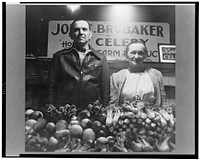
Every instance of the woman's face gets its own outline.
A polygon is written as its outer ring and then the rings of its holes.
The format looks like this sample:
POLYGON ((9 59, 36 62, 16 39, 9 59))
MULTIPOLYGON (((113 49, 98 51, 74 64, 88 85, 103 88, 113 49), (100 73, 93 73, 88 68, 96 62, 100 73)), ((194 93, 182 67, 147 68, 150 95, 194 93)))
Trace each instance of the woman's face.
POLYGON ((146 58, 145 47, 143 44, 137 43, 133 43, 135 44, 131 44, 128 49, 127 56, 127 58, 129 62, 131 65, 136 67, 143 66, 143 60, 146 58))

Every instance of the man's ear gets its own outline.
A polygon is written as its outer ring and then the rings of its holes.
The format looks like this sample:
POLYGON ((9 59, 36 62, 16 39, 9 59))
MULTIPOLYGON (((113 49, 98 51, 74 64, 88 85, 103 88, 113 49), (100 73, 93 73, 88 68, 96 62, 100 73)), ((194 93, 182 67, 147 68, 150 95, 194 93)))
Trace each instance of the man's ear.
POLYGON ((69 32, 69 36, 73 41, 73 37, 71 32, 69 32))
POLYGON ((90 36, 89 34, 90 40, 92 38, 93 34, 90 30, 90 36))

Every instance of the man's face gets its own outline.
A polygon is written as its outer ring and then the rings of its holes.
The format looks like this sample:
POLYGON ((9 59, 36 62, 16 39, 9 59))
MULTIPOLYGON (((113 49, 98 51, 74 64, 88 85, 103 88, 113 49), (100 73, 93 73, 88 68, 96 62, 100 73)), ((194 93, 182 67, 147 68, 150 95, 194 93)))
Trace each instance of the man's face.
POLYGON ((128 49, 127 55, 127 59, 128 59, 130 64, 134 66, 139 66, 143 65, 143 61, 146 57, 145 49, 144 45, 139 43, 134 43, 136 44, 131 44, 128 49))
POLYGON ((72 29, 70 35, 71 39, 73 39, 75 44, 77 44, 79 46, 83 46, 88 43, 89 39, 90 40, 92 36, 92 34, 89 28, 89 24, 85 21, 81 21, 83 20, 79 21, 76 21, 72 27, 72 29))

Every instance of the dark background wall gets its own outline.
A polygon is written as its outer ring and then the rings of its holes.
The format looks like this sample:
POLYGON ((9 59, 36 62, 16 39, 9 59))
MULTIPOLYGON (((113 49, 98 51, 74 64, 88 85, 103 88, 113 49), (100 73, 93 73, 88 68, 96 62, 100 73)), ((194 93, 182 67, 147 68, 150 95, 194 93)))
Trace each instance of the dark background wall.
MULTIPOLYGON (((27 41, 26 48, 26 54, 31 53, 37 56, 47 56, 48 24, 50 20, 72 20, 77 18, 81 18, 86 19, 92 21, 107 21, 112 20, 109 14, 109 10, 111 9, 112 5, 82 5, 80 9, 73 13, 64 5, 31 5, 26 7, 26 43, 27 41)), ((170 43, 175 45, 175 6, 165 5, 147 5, 149 6, 140 5, 126 4, 133 8, 130 13, 132 15, 129 21, 138 22, 158 22, 169 23, 170 29, 170 43)))

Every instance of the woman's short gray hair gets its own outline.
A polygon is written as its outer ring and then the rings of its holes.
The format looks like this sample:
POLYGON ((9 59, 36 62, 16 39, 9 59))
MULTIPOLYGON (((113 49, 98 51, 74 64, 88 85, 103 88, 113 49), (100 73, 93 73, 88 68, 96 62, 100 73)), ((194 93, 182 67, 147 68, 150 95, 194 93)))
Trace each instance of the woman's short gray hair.
POLYGON ((132 41, 126 46, 125 53, 126 57, 129 49, 129 46, 133 44, 140 44, 144 45, 146 57, 147 55, 147 48, 145 42, 142 40, 138 40, 136 39, 132 41))

